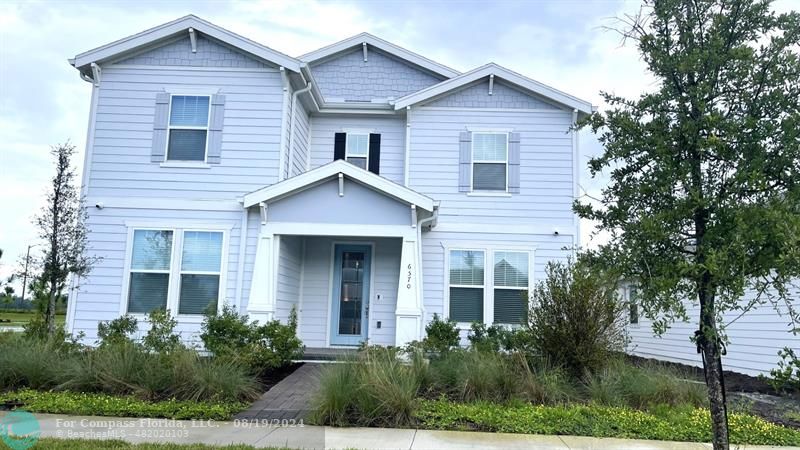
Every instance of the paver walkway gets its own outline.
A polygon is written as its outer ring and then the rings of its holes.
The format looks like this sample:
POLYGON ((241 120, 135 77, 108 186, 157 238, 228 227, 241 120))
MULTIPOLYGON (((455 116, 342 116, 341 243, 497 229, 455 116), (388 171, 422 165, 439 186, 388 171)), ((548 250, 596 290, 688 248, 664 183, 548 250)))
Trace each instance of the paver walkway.
POLYGON ((238 414, 235 418, 241 420, 254 420, 305 419, 310 411, 311 398, 319 385, 319 380, 323 363, 305 363, 287 377, 279 382, 265 393, 246 410, 238 414))
MULTIPOLYGON (((247 421, 220 422, 208 421, 181 421, 164 419, 96 417, 42 414, 35 414, 43 437, 102 439, 119 439, 130 442, 152 442, 170 444, 203 443, 213 445, 245 444, 260 448, 267 447, 285 447, 295 449, 388 449, 421 450, 591 450, 606 449, 623 450, 711 450, 711 444, 566 436, 551 436, 493 433, 374 428, 337 428, 313 426, 259 426, 247 421)), ((736 449, 788 449, 793 447, 749 446, 731 446, 736 449)), ((7 413, 0 411, 0 418, 7 413)))

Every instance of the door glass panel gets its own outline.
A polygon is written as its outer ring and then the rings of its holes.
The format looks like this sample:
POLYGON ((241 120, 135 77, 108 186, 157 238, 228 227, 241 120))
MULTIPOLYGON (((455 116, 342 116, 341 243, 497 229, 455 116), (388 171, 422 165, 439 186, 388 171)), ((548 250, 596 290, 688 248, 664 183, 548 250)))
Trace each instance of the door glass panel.
POLYGON ((365 255, 364 252, 343 251, 342 255, 340 300, 339 317, 339 335, 360 335, 362 323, 362 308, 363 304, 365 255))

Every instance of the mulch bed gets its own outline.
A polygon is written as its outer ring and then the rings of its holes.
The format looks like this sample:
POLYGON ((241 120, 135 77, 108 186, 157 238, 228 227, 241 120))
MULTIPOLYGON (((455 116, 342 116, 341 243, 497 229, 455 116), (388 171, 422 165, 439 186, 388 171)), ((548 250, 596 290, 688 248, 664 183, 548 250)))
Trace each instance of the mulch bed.
MULTIPOLYGON (((775 391, 764 379, 730 371, 723 371, 726 392, 729 402, 728 411, 745 411, 759 416, 771 422, 794 428, 800 428, 800 392, 789 393, 775 391), (792 413, 791 417, 787 416, 792 413)), ((677 370, 689 378, 697 381, 704 382, 703 368, 679 363, 669 362, 635 356, 627 355, 628 360, 637 365, 650 364, 654 363, 677 370)))

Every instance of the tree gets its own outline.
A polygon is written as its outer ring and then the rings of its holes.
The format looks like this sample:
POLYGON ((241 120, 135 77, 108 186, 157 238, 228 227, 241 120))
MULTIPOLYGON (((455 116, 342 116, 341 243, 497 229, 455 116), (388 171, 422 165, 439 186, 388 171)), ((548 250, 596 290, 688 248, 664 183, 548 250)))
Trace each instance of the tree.
POLYGON ((593 178, 608 169, 609 183, 602 191, 601 206, 576 200, 575 211, 582 217, 596 220, 610 235, 609 242, 598 249, 594 255, 624 276, 638 281, 639 300, 646 316, 654 321, 654 331, 662 334, 673 320, 689 320, 684 300, 699 305, 698 329, 693 339, 703 357, 711 412, 715 449, 728 448, 727 418, 721 360, 722 347, 727 341, 721 315, 728 312, 744 314, 755 306, 770 303, 787 305, 794 324, 797 319, 787 287, 793 277, 800 276, 800 67, 797 50, 800 39, 800 18, 796 12, 778 15, 771 10, 769 1, 735 0, 647 0, 638 16, 623 18, 623 39, 635 42, 648 70, 657 80, 654 90, 631 100, 608 93, 601 93, 610 107, 579 124, 591 127, 604 147, 603 153, 588 162, 593 178), (748 288, 757 292, 754 300, 745 302, 740 299, 748 288))
MULTIPOLYGON (((14 276, 12 273, 5 281, 0 279, 0 301, 9 302, 13 301, 14 292, 14 288, 10 285, 14 280, 14 276)), ((3 250, 0 248, 0 259, 2 259, 3 254, 3 250)))
POLYGON ((46 196, 46 204, 34 219, 40 237, 44 243, 42 254, 34 260, 34 264, 40 272, 38 279, 42 284, 47 302, 44 308, 44 316, 48 336, 53 336, 55 332, 55 319, 57 298, 61 297, 70 275, 80 278, 88 274, 97 259, 86 255, 87 233, 85 222, 87 214, 80 196, 79 189, 75 184, 76 176, 75 171, 71 164, 71 158, 75 151, 75 147, 68 143, 51 147, 51 153, 55 160, 56 171, 46 196))

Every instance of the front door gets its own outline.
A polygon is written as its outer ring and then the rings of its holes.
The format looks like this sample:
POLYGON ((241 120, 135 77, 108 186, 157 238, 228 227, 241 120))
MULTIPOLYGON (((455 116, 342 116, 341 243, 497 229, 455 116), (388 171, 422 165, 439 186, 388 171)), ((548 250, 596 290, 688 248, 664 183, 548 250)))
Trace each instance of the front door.
POLYGON ((370 281, 371 247, 366 245, 336 244, 335 249, 333 280, 331 327, 331 345, 351 345, 356 346, 367 339, 370 281))

